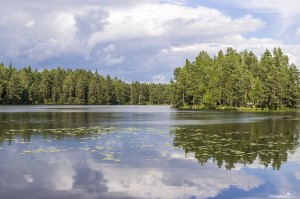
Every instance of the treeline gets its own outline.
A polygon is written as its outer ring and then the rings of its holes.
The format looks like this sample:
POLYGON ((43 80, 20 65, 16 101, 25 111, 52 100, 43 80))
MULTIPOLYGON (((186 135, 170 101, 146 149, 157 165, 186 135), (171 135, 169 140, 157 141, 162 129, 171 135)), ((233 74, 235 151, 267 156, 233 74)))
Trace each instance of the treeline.
POLYGON ((284 54, 280 48, 275 48, 271 53, 268 49, 263 53, 259 59, 251 52, 246 51, 238 52, 232 48, 228 48, 225 53, 221 51, 215 56, 211 57, 204 51, 200 52, 193 62, 186 60, 186 64, 182 67, 179 67, 174 70, 174 80, 171 81, 173 95, 172 100, 173 105, 177 107, 203 108, 240 107, 255 107, 263 109, 266 108, 273 110, 284 107, 291 108, 296 106, 299 98, 299 72, 297 68, 294 64, 289 64, 288 56, 284 54))
POLYGON ((45 69, 41 72, 34 70, 29 66, 18 70, 10 64, 8 67, 0 63, 0 104, 93 104, 106 105, 129 104, 171 104, 176 107, 199 108, 207 108, 211 109, 220 108, 255 107, 263 109, 267 108, 273 110, 284 107, 288 108, 292 108, 297 105, 300 94, 300 86, 299 71, 295 65, 289 63, 288 56, 284 54, 280 48, 275 48, 272 53, 268 49, 258 59, 253 52, 244 51, 238 52, 232 48, 228 48, 225 54, 222 50, 214 57, 209 56, 205 51, 200 52, 193 62, 186 60, 185 66, 174 69, 174 80, 169 84, 142 83, 138 82, 127 83, 117 78, 111 78, 109 75, 105 77, 98 73, 80 69, 75 70, 59 68, 49 70, 45 69))
POLYGON ((112 78, 109 76, 104 77, 96 71, 95 73, 81 69, 74 70, 59 68, 49 70, 45 69, 41 72, 36 70, 32 70, 30 66, 18 70, 10 64, 7 68, 2 64, 0 64, 0 104, 92 104, 107 105, 130 104, 170 104, 170 92, 169 85, 165 84, 143 83, 137 82, 127 83, 117 78, 112 78))

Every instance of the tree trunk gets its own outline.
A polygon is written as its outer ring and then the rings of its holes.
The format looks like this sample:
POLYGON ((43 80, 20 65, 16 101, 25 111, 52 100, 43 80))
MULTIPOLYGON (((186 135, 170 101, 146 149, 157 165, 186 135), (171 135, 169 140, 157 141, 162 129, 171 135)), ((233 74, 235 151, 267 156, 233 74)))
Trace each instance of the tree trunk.
POLYGON ((185 96, 183 91, 182 95, 183 93, 183 107, 185 104, 185 96))

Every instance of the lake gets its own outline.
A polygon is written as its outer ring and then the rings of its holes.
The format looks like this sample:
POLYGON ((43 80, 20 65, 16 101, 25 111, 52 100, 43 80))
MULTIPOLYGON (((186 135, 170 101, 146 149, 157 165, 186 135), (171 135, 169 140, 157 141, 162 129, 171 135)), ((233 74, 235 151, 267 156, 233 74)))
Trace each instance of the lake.
POLYGON ((95 199, 102 198, 208 198, 212 199, 231 198, 300 198, 300 149, 299 144, 300 112, 274 113, 250 113, 223 111, 181 111, 165 106, 0 106, 0 199, 73 198, 95 199))

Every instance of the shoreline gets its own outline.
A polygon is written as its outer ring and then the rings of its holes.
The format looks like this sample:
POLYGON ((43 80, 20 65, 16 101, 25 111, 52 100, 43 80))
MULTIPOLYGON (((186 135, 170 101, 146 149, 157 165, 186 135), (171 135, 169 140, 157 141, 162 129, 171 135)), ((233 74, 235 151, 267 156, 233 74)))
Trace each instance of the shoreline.
POLYGON ((186 106, 182 107, 178 107, 177 109, 182 110, 201 110, 206 111, 204 110, 211 111, 228 111, 245 112, 292 112, 298 110, 298 108, 279 108, 276 110, 272 110, 267 108, 263 109, 254 107, 253 108, 245 107, 232 107, 222 106, 214 108, 207 108, 196 106, 186 106))

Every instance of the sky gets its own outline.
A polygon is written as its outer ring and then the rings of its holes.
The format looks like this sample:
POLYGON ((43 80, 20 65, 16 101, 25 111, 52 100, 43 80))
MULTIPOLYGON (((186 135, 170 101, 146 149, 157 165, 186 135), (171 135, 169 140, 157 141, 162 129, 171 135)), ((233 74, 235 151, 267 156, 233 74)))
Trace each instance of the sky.
POLYGON ((280 47, 290 57, 290 62, 300 67, 300 0, 294 0, 191 0, 63 0, 49 0, 45 1, 29 0, 0 0, 0 61, 7 65, 11 62, 15 67, 20 68, 28 65, 39 70, 61 67, 74 69, 81 68, 93 71, 97 69, 100 74, 119 78, 125 81, 158 82, 166 83, 172 78, 174 68, 184 65, 186 57, 193 61, 200 51, 206 51, 212 56, 220 50, 232 47, 238 51, 251 50, 259 57, 267 48, 271 50, 275 47, 280 47))

